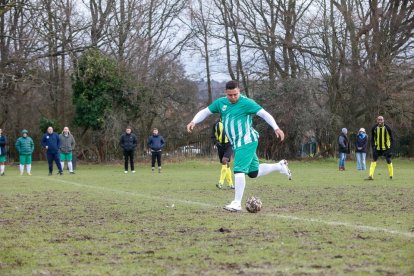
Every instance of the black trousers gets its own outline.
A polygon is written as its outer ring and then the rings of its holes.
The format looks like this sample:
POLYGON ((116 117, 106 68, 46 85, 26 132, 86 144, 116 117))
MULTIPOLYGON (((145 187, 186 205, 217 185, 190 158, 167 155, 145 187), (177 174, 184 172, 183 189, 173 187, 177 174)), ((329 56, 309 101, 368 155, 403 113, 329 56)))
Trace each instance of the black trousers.
POLYGON ((156 151, 152 152, 152 167, 156 166, 155 165, 155 161, 157 160, 158 167, 161 167, 161 151, 155 152, 156 151))
POLYGON ((134 150, 124 150, 124 165, 125 171, 128 171, 128 161, 130 161, 131 172, 132 171, 134 171, 134 150))

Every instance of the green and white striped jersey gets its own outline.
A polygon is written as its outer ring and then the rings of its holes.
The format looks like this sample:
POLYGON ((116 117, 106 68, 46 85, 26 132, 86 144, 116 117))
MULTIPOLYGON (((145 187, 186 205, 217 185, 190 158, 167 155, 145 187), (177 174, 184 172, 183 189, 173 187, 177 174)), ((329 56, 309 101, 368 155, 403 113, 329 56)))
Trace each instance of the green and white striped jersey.
POLYGON ((259 137, 259 133, 253 128, 252 122, 252 118, 262 107, 253 100, 241 95, 239 100, 233 104, 225 96, 214 101, 208 108, 213 113, 220 113, 222 121, 224 125, 225 132, 229 140, 234 150, 252 142, 258 141, 259 137))

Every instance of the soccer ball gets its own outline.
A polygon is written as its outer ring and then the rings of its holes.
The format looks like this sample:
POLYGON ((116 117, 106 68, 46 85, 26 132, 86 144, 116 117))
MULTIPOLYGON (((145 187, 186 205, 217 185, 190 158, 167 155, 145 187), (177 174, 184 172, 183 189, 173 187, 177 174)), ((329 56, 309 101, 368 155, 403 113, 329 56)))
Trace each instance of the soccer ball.
POLYGON ((253 196, 252 196, 248 198, 246 202, 246 210, 251 213, 256 213, 260 211, 262 207, 262 203, 260 199, 253 196))

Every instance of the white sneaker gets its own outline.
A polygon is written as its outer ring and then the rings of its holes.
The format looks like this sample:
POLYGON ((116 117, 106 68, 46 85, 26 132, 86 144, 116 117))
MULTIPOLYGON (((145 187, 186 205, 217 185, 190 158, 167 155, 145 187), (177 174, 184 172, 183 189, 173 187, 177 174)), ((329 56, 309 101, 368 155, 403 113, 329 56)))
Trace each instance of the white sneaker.
POLYGON ((135 170, 133 170, 132 172, 134 175, 135 171, 135 170))
POLYGON ((124 171, 125 174, 129 173, 127 172, 129 171, 124 171))
POLYGON ((278 163, 280 164, 282 168, 280 172, 281 173, 286 175, 286 177, 287 175, 289 180, 292 180, 292 174, 288 167, 288 163, 287 160, 283 159, 278 163))
POLYGON ((237 201, 232 201, 230 204, 225 206, 224 209, 231 212, 235 212, 243 210, 241 208, 241 203, 237 201))

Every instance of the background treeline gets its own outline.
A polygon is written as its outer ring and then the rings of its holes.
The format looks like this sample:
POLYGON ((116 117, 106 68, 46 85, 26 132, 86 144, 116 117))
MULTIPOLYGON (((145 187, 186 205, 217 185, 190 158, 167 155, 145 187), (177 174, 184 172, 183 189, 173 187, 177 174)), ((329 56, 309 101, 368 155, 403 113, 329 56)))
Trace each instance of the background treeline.
MULTIPOLYGON (((414 2, 407 0, 339 0, 335 1, 317 0, 92 0, 0 0, 0 124, 9 138, 12 154, 14 142, 23 128, 29 129, 31 137, 38 141, 45 125, 52 124, 58 129, 68 124, 77 139, 79 158, 101 161, 117 159, 119 155, 118 140, 126 125, 131 125, 140 138, 140 152, 144 153, 146 139, 153 127, 158 127, 168 142, 167 150, 174 151, 181 146, 209 140, 212 118, 199 128, 198 135, 187 135, 184 130, 186 124, 198 109, 215 99, 224 86, 214 86, 213 78, 219 74, 227 79, 240 80, 245 94, 254 98, 276 117, 278 123, 288 134, 286 143, 277 145, 265 122, 257 121, 262 136, 260 155, 272 158, 297 156, 303 144, 314 138, 322 155, 333 155, 337 136, 341 127, 347 127, 352 135, 361 127, 370 128, 378 114, 382 114, 395 131, 399 155, 414 156, 414 133, 413 129, 414 109, 414 2), (193 80, 204 78, 205 94, 199 97, 200 84, 193 80)), ((41 158, 43 154, 38 149, 34 158, 41 158)))

